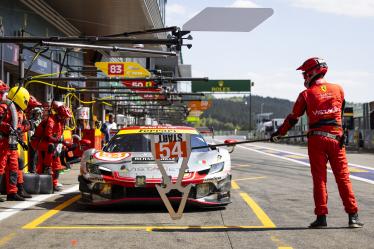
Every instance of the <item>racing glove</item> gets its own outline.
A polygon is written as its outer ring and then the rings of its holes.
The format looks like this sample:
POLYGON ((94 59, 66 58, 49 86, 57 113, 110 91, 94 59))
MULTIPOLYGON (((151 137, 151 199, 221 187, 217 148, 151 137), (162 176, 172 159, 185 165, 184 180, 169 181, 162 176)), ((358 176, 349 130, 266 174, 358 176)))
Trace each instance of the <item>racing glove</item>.
POLYGON ((277 130, 276 132, 272 133, 270 138, 270 142, 278 142, 281 136, 277 130))

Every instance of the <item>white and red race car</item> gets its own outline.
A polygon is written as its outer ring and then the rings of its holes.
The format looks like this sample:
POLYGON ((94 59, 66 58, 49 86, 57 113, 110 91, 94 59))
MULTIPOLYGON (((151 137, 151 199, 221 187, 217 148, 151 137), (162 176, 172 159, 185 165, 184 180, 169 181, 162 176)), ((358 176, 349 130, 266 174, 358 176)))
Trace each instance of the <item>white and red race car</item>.
MULTIPOLYGON (((188 196, 187 202, 207 207, 224 206, 230 203, 231 175, 231 161, 229 151, 224 148, 212 148, 208 147, 197 149, 193 147, 201 147, 209 145, 195 128, 180 126, 135 126, 121 129, 100 152, 92 148, 84 152, 81 162, 79 181, 79 187, 82 197, 80 201, 87 204, 102 205, 123 202, 146 201, 161 201, 155 185, 162 185, 162 175, 152 155, 150 136, 160 134, 189 134, 191 151, 188 163, 188 167, 183 174, 182 186, 192 185, 191 190, 188 196)), ((181 165, 182 158, 163 158, 162 163, 166 172, 171 178, 172 183, 176 181, 181 165)), ((170 201, 178 201, 182 198, 180 192, 172 189, 167 195, 170 201)))

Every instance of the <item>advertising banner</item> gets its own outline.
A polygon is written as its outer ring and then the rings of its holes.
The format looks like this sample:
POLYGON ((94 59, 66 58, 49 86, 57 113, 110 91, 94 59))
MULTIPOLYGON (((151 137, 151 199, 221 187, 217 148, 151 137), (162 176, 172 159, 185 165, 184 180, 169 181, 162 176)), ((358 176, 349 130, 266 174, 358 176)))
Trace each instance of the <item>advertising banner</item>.
POLYGON ((212 102, 211 100, 205 101, 207 100, 204 100, 200 101, 189 101, 188 104, 188 108, 192 109, 190 110, 195 110, 204 111, 210 108, 212 104, 212 102))
POLYGON ((211 80, 207 81, 193 81, 192 84, 192 92, 210 92, 214 93, 229 92, 250 92, 251 90, 251 80, 211 80))

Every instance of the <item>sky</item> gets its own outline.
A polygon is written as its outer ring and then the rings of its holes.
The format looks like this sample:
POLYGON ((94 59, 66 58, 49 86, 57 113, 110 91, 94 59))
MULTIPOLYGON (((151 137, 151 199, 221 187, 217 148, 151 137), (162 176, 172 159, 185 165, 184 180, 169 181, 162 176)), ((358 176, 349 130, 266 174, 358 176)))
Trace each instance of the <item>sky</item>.
POLYGON ((183 59, 185 64, 192 64, 192 77, 208 77, 212 79, 249 79, 255 82, 251 94, 288 99, 295 101, 299 93, 304 89, 302 74, 295 69, 310 57, 319 57, 325 59, 329 67, 326 80, 333 83, 338 83, 344 87, 347 102, 365 102, 374 101, 374 0, 168 0, 166 7, 166 26, 181 26, 206 7, 228 7, 273 8, 275 14, 250 32, 190 32, 193 37, 191 49, 183 48, 183 59))

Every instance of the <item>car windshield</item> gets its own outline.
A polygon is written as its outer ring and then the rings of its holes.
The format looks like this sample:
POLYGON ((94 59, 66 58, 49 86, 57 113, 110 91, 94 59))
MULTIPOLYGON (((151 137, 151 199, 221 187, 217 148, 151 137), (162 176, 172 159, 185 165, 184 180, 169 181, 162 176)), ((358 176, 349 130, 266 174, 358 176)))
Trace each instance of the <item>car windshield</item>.
MULTIPOLYGON (((123 134, 121 135, 117 135, 112 138, 108 144, 104 149, 105 152, 151 152, 151 140, 149 134, 123 134)), ((202 136, 198 134, 191 134, 191 147, 207 146, 206 142, 202 136)), ((193 150, 193 152, 204 152, 209 151, 209 147, 200 149, 193 150)))

